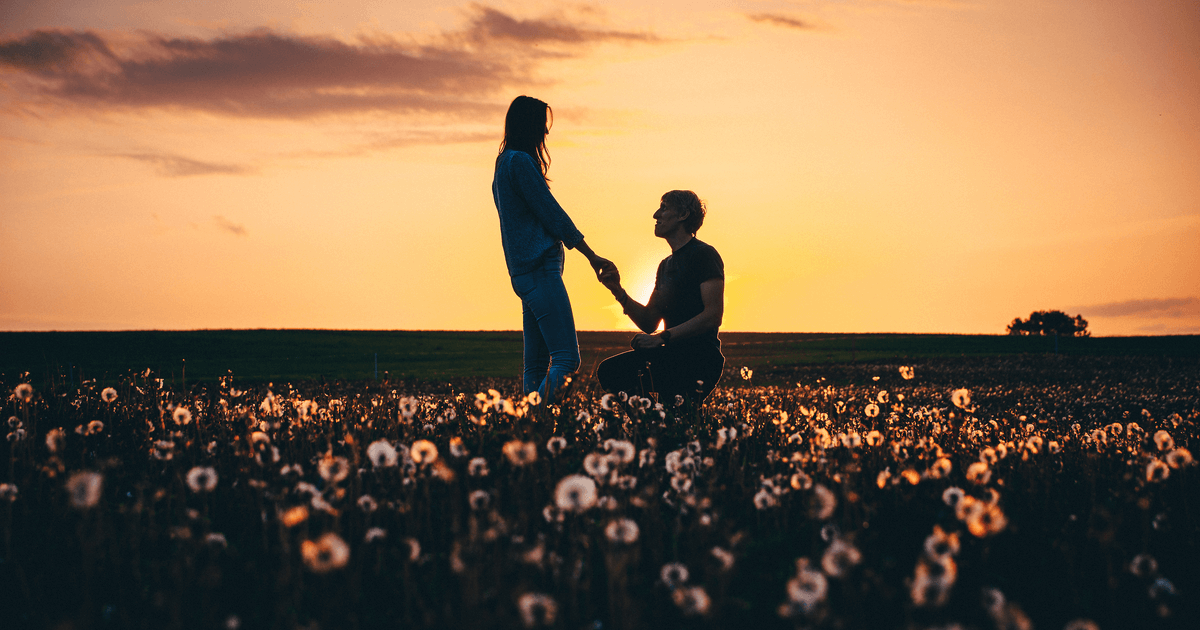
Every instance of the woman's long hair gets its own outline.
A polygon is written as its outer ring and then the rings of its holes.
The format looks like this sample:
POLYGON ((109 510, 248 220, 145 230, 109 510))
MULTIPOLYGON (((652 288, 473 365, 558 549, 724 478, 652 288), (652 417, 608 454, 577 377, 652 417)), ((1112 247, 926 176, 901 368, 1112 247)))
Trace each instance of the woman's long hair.
POLYGON ((529 154, 537 163, 542 176, 548 181, 547 174, 551 159, 545 145, 545 139, 553 120, 553 114, 549 105, 541 100, 522 95, 517 97, 511 104, 506 115, 504 137, 499 148, 499 154, 503 155, 506 150, 518 150, 529 154))

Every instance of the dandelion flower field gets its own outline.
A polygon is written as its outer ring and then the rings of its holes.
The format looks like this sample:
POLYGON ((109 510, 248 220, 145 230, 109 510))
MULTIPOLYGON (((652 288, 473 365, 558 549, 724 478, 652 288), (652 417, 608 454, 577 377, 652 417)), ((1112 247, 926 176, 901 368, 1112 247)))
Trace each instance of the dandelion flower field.
POLYGON ((516 379, 459 379, 455 381, 242 383, 231 377, 183 388, 148 371, 78 387, 10 384, 0 492, 0 582, 6 627, 291 628, 489 627, 622 628, 1187 628, 1197 624, 1197 440, 1200 436, 1200 358, 1020 355, 759 369, 730 365, 718 389, 700 408, 601 392, 587 375, 578 375, 557 405, 515 395, 516 379))

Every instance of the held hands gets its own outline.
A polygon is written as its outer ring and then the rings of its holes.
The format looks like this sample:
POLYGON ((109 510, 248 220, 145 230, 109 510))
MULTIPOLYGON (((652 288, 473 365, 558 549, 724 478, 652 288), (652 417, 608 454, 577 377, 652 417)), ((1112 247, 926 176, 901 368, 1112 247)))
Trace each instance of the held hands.
POLYGON ((615 295, 619 294, 621 290, 620 275, 619 271, 614 264, 611 268, 598 272, 598 280, 615 295))
POLYGON ((606 274, 617 274, 616 265, 609 260, 598 256, 596 256, 588 260, 596 274, 598 279, 602 281, 606 274))

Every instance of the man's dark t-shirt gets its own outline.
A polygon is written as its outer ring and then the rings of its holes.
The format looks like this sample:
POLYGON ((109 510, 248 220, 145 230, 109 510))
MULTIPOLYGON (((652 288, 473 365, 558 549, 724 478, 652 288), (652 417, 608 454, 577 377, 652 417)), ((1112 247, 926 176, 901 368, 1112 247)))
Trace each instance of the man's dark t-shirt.
MULTIPOLYGON (((703 282, 714 279, 724 280, 723 261, 715 248, 693 237, 689 242, 675 251, 661 262, 657 271, 654 306, 663 314, 665 327, 670 328, 683 323, 700 314, 704 309, 700 287, 703 282)), ((680 345, 713 347, 719 350, 720 344, 716 328, 699 336, 678 341, 680 345)))

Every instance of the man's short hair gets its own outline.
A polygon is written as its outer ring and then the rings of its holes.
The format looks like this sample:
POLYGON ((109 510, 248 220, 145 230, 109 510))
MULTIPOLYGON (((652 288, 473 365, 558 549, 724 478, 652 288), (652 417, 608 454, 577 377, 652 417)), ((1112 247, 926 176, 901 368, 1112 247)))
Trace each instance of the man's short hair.
POLYGON ((706 205, 694 192, 686 190, 672 190, 662 195, 662 201, 673 207, 679 212, 687 215, 684 221, 684 227, 691 234, 697 233, 704 221, 707 210, 706 205))

